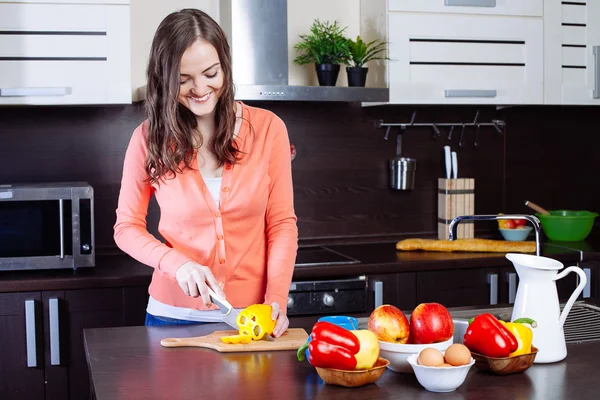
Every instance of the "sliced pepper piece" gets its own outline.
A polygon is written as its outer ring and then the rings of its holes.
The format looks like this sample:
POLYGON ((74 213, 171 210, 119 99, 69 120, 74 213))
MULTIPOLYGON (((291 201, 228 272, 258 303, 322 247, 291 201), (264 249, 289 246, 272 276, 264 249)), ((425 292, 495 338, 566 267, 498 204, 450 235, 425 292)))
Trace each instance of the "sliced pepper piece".
POLYGON ((254 340, 261 340, 265 334, 272 334, 276 324, 276 321, 272 320, 271 317, 272 308, 270 305, 262 304, 255 304, 245 308, 245 309, 240 312, 236 319, 240 334, 244 335, 248 335, 254 340))
POLYGON ((469 325, 464 336, 464 345, 472 351, 490 357, 507 357, 518 349, 518 343, 515 337, 496 317, 489 313, 485 313, 475 317, 469 325))
POLYGON ((515 337, 518 343, 518 347, 515 351, 510 353, 509 356, 510 357, 531 353, 532 342, 533 336, 533 330, 524 324, 529 324, 533 327, 536 327, 537 325, 535 321, 529 318, 520 318, 511 322, 500 321, 515 337))
POLYGON ((252 339, 252 337, 248 335, 237 334, 239 335, 235 335, 225 336, 220 338, 221 341, 227 344, 245 344, 249 343, 252 339))
POLYGON ((299 348, 297 352, 297 357, 300 362, 305 360, 304 354, 307 347, 309 350, 309 362, 315 367, 340 369, 345 370, 354 370, 357 365, 357 360, 355 356, 360 350, 360 342, 357 336, 356 336, 348 330, 339 326, 325 321, 321 321, 316 323, 313 327, 311 335, 311 341, 299 348))

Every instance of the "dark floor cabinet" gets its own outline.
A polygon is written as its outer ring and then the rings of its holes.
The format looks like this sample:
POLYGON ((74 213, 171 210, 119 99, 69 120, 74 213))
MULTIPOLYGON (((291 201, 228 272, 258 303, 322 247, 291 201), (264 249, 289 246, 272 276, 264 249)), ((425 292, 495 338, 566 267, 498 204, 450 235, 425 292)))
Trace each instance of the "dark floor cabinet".
POLYGON ((90 393, 88 372, 83 343, 83 329, 94 328, 143 325, 147 287, 126 287, 124 288, 113 288, 11 293, 0 294, 0 400, 17 399, 77 400, 90 398, 90 393))

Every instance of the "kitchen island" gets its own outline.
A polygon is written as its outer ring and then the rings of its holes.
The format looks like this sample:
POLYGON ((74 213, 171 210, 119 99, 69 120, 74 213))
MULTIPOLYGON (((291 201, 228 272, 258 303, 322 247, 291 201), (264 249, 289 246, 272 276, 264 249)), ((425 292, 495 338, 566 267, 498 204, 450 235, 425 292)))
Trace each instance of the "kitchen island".
POLYGON ((568 345, 568 357, 561 362, 550 364, 535 364, 523 374, 497 376, 478 371, 474 365, 471 369, 464 384, 453 392, 444 394, 429 392, 420 386, 414 375, 396 373, 388 369, 376 383, 357 388, 347 388, 324 384, 313 367, 306 362, 299 362, 294 351, 251 352, 245 353, 220 353, 213 350, 193 347, 163 348, 160 344, 161 339, 169 337, 189 337, 206 335, 216 330, 229 329, 225 324, 203 324, 205 325, 170 327, 127 327, 84 330, 84 338, 92 391, 96 400, 177 399, 245 399, 397 399, 537 399, 541 400, 566 399, 597 399, 600 392, 600 381, 596 373, 600 360, 600 341, 568 345))

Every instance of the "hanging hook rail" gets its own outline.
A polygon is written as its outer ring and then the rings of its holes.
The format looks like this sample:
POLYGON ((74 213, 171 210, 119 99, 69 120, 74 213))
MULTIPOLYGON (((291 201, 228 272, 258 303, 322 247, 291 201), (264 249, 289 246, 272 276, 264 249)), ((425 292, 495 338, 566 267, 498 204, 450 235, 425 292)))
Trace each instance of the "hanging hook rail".
POLYGON ((505 121, 495 119, 490 122, 479 122, 479 110, 477 110, 475 117, 472 122, 465 122, 461 123, 453 122, 414 122, 416 117, 416 111, 413 112, 410 122, 404 123, 387 123, 382 120, 378 120, 376 126, 378 128, 387 128, 385 138, 387 140, 390 132, 390 128, 394 127, 398 127, 404 130, 411 127, 429 127, 433 129, 434 133, 434 138, 439 136, 439 127, 449 127, 448 139, 451 139, 452 133, 455 127, 459 127, 463 128, 468 127, 494 127, 497 132, 501 134, 506 126, 505 121))

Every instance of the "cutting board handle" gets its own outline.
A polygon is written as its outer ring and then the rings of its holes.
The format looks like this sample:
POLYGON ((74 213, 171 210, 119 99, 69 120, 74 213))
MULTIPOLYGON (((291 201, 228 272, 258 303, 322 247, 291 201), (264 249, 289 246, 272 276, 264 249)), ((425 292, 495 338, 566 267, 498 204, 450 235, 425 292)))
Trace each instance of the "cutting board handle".
POLYGON ((179 347, 190 346, 188 338, 165 338, 161 340, 160 344, 164 347, 179 347))

